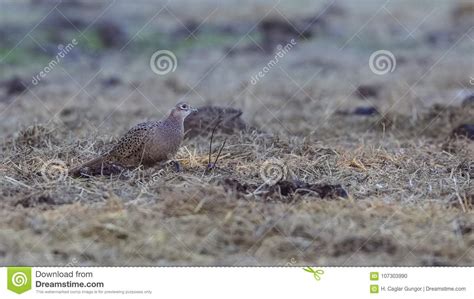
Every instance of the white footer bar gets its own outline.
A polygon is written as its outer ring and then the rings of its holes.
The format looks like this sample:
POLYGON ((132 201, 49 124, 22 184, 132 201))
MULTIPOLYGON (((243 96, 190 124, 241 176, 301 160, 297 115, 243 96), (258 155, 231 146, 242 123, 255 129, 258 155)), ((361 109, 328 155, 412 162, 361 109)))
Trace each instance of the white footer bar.
POLYGON ((0 271, 0 298, 16 298, 16 294, 21 294, 20 298, 113 298, 220 298, 316 298, 316 296, 327 295, 331 298, 346 295, 352 298, 401 298, 405 296, 420 298, 474 298, 474 268, 470 267, 308 267, 177 267, 18 267, 2 267, 0 271))

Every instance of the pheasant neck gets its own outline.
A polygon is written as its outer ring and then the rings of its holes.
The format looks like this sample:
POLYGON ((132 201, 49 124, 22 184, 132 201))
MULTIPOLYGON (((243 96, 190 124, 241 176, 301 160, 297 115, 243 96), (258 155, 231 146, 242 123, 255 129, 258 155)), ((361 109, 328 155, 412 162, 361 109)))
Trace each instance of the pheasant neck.
POLYGON ((168 117, 164 120, 164 123, 170 127, 172 127, 178 129, 183 129, 183 118, 179 115, 177 115, 172 112, 171 112, 168 117))

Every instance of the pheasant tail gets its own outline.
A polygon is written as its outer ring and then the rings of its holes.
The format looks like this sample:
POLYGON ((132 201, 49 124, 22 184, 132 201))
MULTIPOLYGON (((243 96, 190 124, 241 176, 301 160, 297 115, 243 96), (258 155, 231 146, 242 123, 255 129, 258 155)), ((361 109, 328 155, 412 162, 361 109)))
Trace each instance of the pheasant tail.
POLYGON ((86 162, 82 164, 77 166, 70 169, 68 173, 72 176, 80 176, 81 174, 81 170, 82 170, 87 167, 90 168, 94 168, 101 167, 102 164, 106 161, 106 157, 103 155, 98 157, 97 157, 86 162))

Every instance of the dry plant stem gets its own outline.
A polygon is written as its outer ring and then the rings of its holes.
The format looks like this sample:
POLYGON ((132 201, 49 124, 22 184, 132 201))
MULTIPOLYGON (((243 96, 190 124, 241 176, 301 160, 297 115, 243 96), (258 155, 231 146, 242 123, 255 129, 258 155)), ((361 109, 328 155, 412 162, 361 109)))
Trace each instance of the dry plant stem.
POLYGON ((219 120, 216 124, 213 129, 210 137, 209 148, 208 163, 206 168, 205 173, 209 173, 213 170, 214 170, 217 164, 217 162, 227 141, 227 138, 224 139, 224 141, 220 147, 218 151, 218 153, 214 161, 215 162, 211 162, 212 148, 213 143, 213 139, 215 132, 219 125, 220 125, 221 121, 219 120))

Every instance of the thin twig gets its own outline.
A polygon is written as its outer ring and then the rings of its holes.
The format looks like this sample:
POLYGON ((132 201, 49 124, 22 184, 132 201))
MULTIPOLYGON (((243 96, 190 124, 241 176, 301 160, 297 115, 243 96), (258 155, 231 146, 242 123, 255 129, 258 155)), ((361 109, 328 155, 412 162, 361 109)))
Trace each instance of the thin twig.
POLYGON ((225 145, 227 140, 227 138, 225 138, 225 139, 219 150, 216 158, 214 162, 214 168, 216 165, 218 160, 225 145))
POLYGON ((227 137, 224 141, 222 145, 221 145, 215 160, 213 163, 211 162, 212 150, 213 140, 215 132, 218 126, 221 124, 222 120, 218 120, 212 131, 210 141, 209 147, 208 164, 206 168, 205 173, 208 173, 216 167, 216 164, 219 158, 226 143, 227 139, 227 137))
POLYGON ((208 166, 211 162, 211 157, 212 149, 213 139, 215 132, 217 128, 221 122, 221 120, 218 120, 212 131, 210 139, 209 147, 208 164, 208 166))

